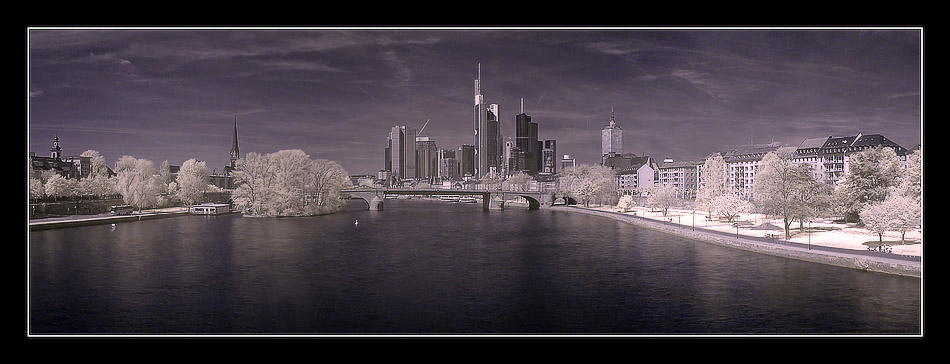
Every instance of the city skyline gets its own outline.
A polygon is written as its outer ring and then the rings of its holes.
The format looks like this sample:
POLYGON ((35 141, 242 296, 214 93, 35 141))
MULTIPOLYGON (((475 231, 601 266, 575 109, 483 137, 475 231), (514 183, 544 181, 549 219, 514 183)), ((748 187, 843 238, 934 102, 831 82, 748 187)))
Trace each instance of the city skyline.
POLYGON ((240 136, 241 153, 269 153, 284 149, 301 149, 312 157, 338 161, 351 175, 381 171, 387 132, 396 124, 419 128, 429 119, 424 135, 436 138, 439 150, 472 143, 472 87, 479 63, 485 103, 498 103, 503 138, 515 137, 515 117, 524 98, 524 110, 539 127, 541 140, 557 139, 558 155, 569 154, 580 163, 600 163, 601 132, 614 110, 617 124, 624 128, 623 152, 694 161, 726 145, 781 142, 794 146, 806 138, 879 133, 909 149, 922 142, 921 99, 921 29, 831 30, 789 29, 475 29, 350 29, 270 30, 32 29, 28 34, 28 151, 45 156, 57 134, 65 155, 77 155, 90 148, 99 151, 110 165, 124 155, 177 165, 194 157, 220 173, 229 160, 235 117, 240 136))

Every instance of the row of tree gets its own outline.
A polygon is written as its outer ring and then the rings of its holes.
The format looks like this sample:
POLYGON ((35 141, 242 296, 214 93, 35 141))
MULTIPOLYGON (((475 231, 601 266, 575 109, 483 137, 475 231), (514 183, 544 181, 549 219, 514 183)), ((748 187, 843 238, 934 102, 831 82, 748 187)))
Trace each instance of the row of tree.
POLYGON ((237 162, 237 169, 233 174, 237 186, 232 195, 232 199, 237 207, 250 216, 307 216, 331 213, 342 210, 347 202, 342 197, 341 190, 351 186, 348 173, 337 163, 323 159, 313 160, 301 150, 283 150, 269 154, 249 153, 237 162))
POLYGON ((30 197, 35 199, 46 197, 59 198, 64 197, 83 196, 98 197, 116 195, 121 195, 124 202, 138 209, 166 206, 178 203, 189 205, 199 203, 204 192, 220 191, 220 188, 210 184, 205 162, 190 159, 184 162, 174 177, 166 160, 157 175, 153 161, 127 156, 121 157, 116 163, 115 176, 111 176, 103 158, 96 150, 87 150, 80 155, 91 159, 89 175, 81 179, 68 179, 49 170, 30 178, 30 197))
MULTIPOLYGON (((812 166, 796 160, 795 148, 783 148, 765 155, 756 168, 752 200, 746 200, 727 186, 726 164, 721 155, 716 154, 706 159, 701 169, 701 177, 695 206, 706 210, 710 219, 714 214, 732 223, 741 213, 760 212, 782 219, 786 240, 790 237, 791 225, 796 221, 803 230, 806 222, 822 216, 841 215, 849 222, 859 221, 868 229, 878 234, 880 241, 885 231, 899 231, 902 235, 921 224, 922 212, 922 153, 919 149, 907 155, 906 169, 901 168, 901 162, 893 149, 878 147, 849 155, 849 172, 834 186, 825 182, 812 166)), ((594 201, 607 201, 617 196, 616 176, 610 168, 596 165, 581 165, 565 170, 560 177, 556 194, 571 197, 587 206, 594 201)), ((643 205, 663 211, 665 216, 668 209, 684 202, 674 187, 665 185, 655 185, 640 189, 640 193, 645 199, 643 205)), ((632 196, 620 196, 617 207, 629 211, 636 203, 632 196)))

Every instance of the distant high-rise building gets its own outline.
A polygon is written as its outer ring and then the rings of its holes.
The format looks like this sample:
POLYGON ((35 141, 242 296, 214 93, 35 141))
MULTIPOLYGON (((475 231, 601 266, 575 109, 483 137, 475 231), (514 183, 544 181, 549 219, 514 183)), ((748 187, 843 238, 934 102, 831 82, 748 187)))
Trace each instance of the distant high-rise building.
POLYGON ((460 146, 456 155, 459 165, 458 172, 461 177, 468 176, 475 176, 475 149, 473 145, 463 145, 460 146))
POLYGON ((410 179, 416 177, 416 134, 415 129, 407 126, 393 126, 388 139, 390 147, 388 149, 390 154, 391 176, 396 180, 410 179))
POLYGON ((611 114, 609 123, 602 131, 602 155, 607 156, 621 154, 623 150, 622 139, 623 130, 615 121, 615 117, 613 108, 611 108, 611 114))
POLYGON ((516 145, 519 149, 524 161, 519 168, 530 175, 536 175, 540 169, 541 161, 540 151, 538 137, 538 124, 531 121, 531 117, 524 112, 524 104, 522 99, 521 113, 517 115, 515 119, 516 139, 516 145))
POLYGON ((479 63, 477 79, 475 81, 474 118, 474 149, 475 159, 473 176, 480 178, 491 173, 500 173, 501 163, 503 144, 500 129, 498 104, 487 104, 481 92, 480 71, 479 63))
POLYGON ((541 168, 540 172, 548 174, 552 174, 557 173, 557 161, 556 140, 544 140, 543 145, 541 152, 541 168))
POLYGON ((422 136, 416 136, 416 149, 415 153, 416 159, 416 169, 415 178, 425 179, 429 179, 438 175, 438 149, 434 138, 422 136))
POLYGON ((458 179, 459 175, 458 168, 458 161, 456 158, 456 150, 440 150, 438 153, 438 177, 443 179, 454 180, 458 179))

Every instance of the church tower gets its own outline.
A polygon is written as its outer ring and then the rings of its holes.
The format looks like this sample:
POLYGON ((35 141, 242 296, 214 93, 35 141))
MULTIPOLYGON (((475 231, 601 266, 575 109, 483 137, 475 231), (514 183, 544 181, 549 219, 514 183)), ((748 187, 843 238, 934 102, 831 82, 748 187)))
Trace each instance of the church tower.
POLYGON ((51 158, 55 159, 56 160, 60 160, 62 155, 62 150, 60 146, 59 138, 57 133, 54 137, 53 143, 53 147, 50 149, 51 153, 51 158))
POLYGON ((230 162, 229 167, 234 168, 236 167, 236 161, 240 158, 240 154, 238 146, 238 136, 236 122, 236 116, 235 114, 233 135, 232 146, 230 152, 230 162))
POLYGON ((615 121, 614 111, 612 107, 609 123, 602 131, 602 156, 611 156, 621 154, 623 149, 622 142, 622 136, 623 130, 615 121))

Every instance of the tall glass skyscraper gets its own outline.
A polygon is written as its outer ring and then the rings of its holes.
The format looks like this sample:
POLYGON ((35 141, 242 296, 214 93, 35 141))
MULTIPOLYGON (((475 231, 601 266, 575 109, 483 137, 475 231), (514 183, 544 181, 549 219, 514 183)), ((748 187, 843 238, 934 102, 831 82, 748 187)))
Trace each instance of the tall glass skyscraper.
POLYGON ((479 63, 477 77, 475 81, 474 116, 474 174, 475 178, 481 178, 489 174, 496 174, 501 172, 502 163, 503 143, 500 130, 498 104, 486 104, 484 97, 481 93, 480 68, 479 63))

